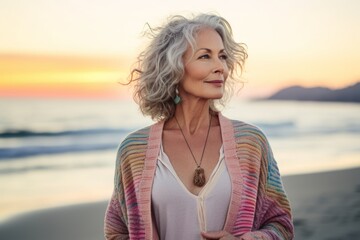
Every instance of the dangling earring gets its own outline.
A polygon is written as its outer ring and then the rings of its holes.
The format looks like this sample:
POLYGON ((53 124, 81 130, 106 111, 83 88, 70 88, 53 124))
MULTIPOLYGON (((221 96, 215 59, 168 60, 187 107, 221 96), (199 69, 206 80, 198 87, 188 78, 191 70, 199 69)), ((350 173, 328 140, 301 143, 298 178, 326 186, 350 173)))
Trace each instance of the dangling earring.
POLYGON ((177 86, 175 92, 176 94, 173 100, 176 105, 180 103, 181 101, 181 99, 179 95, 178 87, 177 86))

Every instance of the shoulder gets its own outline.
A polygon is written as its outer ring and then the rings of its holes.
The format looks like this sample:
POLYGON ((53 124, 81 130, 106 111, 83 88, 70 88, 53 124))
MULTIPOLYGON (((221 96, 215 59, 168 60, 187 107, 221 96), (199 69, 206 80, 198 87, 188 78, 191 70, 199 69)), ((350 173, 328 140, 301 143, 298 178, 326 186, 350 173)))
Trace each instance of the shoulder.
POLYGON ((127 147, 135 144, 136 145, 141 144, 147 141, 149 136, 150 130, 152 125, 134 131, 129 133, 123 140, 120 144, 119 149, 127 147))
POLYGON ((138 176, 141 174, 144 161, 146 153, 147 145, 148 140, 151 127, 152 126, 149 126, 136 130, 128 134, 122 141, 119 145, 117 151, 116 157, 115 178, 115 187, 118 191, 122 191, 121 185, 123 184, 122 179, 124 178, 132 180, 135 175, 138 176))
POLYGON ((234 131, 234 135, 236 139, 241 138, 248 138, 261 143, 265 143, 267 142, 267 138, 263 130, 261 129, 257 126, 252 124, 237 120, 230 120, 232 124, 234 131))
POLYGON ((145 154, 145 153, 147 146, 150 132, 152 125, 149 126, 145 127, 134 131, 128 134, 121 142, 118 147, 117 152, 117 160, 123 162, 124 160, 129 158, 129 157, 141 154, 145 154))

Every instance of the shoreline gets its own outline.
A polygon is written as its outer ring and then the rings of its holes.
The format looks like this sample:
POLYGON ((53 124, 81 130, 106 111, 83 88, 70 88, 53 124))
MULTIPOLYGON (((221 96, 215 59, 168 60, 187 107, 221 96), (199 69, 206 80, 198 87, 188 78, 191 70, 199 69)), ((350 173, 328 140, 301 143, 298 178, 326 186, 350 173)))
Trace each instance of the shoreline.
MULTIPOLYGON (((360 238, 360 231, 358 227, 360 223, 360 167, 347 169, 335 170, 323 172, 296 174, 283 176, 283 182, 291 204, 294 220, 296 239, 314 239, 318 240, 325 239, 355 239, 360 238)), ((103 221, 108 199, 100 201, 37 210, 16 215, 6 219, 0 223, 0 239, 35 239, 40 240, 50 238, 55 240, 60 239, 85 239, 89 240, 96 239, 103 239, 103 221)))

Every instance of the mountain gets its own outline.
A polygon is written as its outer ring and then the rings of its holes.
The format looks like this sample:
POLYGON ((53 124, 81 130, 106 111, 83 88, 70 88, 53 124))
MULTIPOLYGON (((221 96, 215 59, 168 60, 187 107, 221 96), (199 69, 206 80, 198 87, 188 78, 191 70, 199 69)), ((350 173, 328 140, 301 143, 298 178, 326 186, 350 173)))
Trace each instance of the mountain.
POLYGON ((287 100, 310 101, 324 101, 347 102, 360 102, 360 81, 355 84, 344 88, 339 89, 335 89, 335 90, 323 87, 319 87, 307 88, 299 86, 293 86, 282 89, 277 92, 266 99, 267 100, 287 100))

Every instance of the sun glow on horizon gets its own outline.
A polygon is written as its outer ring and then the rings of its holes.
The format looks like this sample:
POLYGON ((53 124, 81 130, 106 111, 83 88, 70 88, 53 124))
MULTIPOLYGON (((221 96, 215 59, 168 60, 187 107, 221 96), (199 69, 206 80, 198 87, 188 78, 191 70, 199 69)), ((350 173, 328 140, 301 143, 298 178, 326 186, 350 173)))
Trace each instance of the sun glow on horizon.
POLYGON ((127 90, 120 84, 126 81, 127 75, 124 62, 115 58, 96 58, 73 56, 19 55, 14 55, 8 54, 0 57, 0 96, 15 97, 24 96, 63 97, 85 97, 116 98, 128 96, 127 90))

